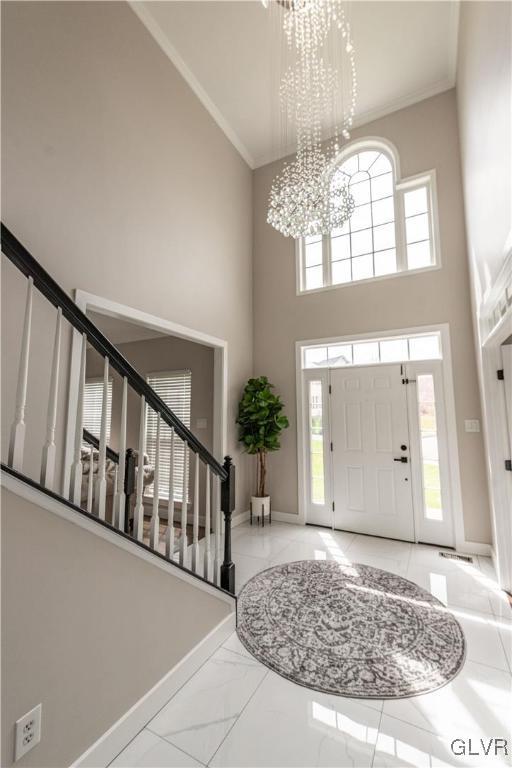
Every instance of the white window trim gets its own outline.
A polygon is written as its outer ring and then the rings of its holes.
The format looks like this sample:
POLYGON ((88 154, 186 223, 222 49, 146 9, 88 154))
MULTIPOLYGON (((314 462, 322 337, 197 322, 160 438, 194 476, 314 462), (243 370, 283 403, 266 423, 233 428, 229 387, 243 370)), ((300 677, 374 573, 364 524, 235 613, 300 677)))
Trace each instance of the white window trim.
POLYGON ((324 235, 322 239, 323 249, 323 274, 324 286, 312 289, 304 289, 305 277, 304 238, 299 238, 295 242, 296 276, 296 296, 302 296, 332 290, 344 289, 357 285, 408 276, 412 276, 438 270, 442 268, 440 243, 436 170, 432 169, 401 179, 400 172, 399 156, 395 146, 388 141, 378 138, 369 138, 362 141, 357 140, 346 146, 332 165, 339 165, 354 154, 370 149, 378 149, 387 155, 393 167, 394 179, 395 228, 396 238, 397 272, 338 284, 331 284, 330 236, 324 235), (407 269, 407 254, 403 192, 426 185, 430 210, 429 223, 432 265, 415 269, 407 269))

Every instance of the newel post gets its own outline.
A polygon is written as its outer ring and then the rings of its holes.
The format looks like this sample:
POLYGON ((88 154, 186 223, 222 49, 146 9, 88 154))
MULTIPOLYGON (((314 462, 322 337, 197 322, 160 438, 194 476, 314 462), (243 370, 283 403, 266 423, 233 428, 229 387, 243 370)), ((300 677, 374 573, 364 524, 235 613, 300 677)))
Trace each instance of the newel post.
POLYGON ((232 463, 231 457, 226 456, 223 467, 227 474, 227 478, 222 482, 221 489, 221 508, 224 514, 224 561, 221 567, 221 587, 235 595, 235 565, 231 559, 231 523, 232 513, 235 508, 235 490, 236 486, 235 477, 235 467, 232 463))

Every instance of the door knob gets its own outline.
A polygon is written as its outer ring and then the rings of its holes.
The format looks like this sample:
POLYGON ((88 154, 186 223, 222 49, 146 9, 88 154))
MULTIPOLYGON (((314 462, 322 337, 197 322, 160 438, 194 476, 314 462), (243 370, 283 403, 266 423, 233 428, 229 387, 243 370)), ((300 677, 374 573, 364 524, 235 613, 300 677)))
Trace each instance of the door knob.
POLYGON ((397 462, 404 463, 408 463, 408 459, 406 456, 402 456, 398 458, 394 458, 394 461, 397 462))

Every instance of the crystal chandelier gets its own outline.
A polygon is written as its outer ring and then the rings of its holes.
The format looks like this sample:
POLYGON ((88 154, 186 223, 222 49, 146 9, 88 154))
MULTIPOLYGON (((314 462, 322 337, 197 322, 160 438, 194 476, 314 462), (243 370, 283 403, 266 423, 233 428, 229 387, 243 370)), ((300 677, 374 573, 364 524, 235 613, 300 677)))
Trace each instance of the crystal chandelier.
POLYGON ((342 225, 351 215, 354 209, 354 202, 347 185, 339 174, 334 174, 334 162, 340 150, 342 139, 347 139, 354 115, 356 88, 354 53, 350 35, 350 25, 346 20, 343 5, 339 0, 277 0, 284 7, 283 28, 288 50, 294 59, 282 78, 279 94, 280 108, 284 125, 290 126, 296 146, 296 155, 293 161, 285 163, 283 170, 272 182, 267 221, 284 235, 296 238, 329 233, 342 225), (329 36, 332 48, 328 65, 323 57, 329 36), (327 125, 331 130, 331 137, 325 142, 324 132, 327 125), (348 87, 344 87, 348 76, 348 87), (340 66, 340 53, 343 59, 340 66))

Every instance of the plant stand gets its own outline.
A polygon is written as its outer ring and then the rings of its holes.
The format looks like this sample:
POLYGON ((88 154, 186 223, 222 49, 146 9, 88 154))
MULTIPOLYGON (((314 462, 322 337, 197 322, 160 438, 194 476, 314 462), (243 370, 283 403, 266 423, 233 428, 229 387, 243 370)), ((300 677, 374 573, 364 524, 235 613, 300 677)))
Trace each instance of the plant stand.
POLYGON ((271 500, 270 496, 261 497, 253 496, 252 495, 250 505, 250 524, 253 525, 253 518, 257 518, 257 524, 259 525, 260 521, 263 528, 265 524, 265 517, 269 518, 267 523, 271 524, 271 500))

